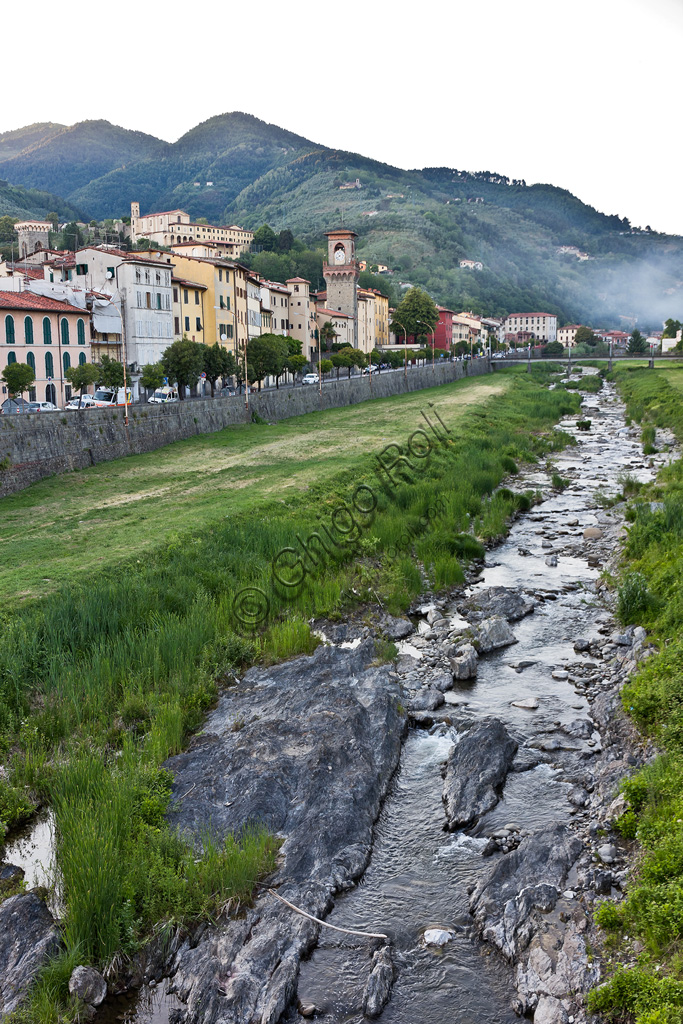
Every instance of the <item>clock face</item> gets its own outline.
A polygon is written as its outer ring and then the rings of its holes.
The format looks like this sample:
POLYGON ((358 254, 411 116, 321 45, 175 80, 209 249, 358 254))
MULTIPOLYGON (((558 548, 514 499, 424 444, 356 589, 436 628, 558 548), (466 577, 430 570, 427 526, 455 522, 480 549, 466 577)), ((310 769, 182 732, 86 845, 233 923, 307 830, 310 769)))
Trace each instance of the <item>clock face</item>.
POLYGON ((340 248, 341 249, 336 250, 334 258, 337 264, 341 264, 346 262, 346 257, 344 249, 340 248))

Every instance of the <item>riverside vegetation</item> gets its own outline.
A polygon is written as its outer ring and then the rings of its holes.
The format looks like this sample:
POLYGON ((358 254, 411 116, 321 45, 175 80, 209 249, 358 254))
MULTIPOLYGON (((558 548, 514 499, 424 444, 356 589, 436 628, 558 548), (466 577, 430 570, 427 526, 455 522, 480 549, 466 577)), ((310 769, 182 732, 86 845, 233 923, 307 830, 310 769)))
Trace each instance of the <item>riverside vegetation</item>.
MULTIPOLYGON (((136 521, 128 520, 129 556, 83 578, 78 557, 69 562, 60 589, 4 612, 0 649, 0 755, 7 771, 0 782, 0 812, 5 830, 28 818, 37 804, 48 804, 54 812, 64 925, 64 953, 45 970, 32 993, 32 1004, 14 1020, 56 1024, 69 1018, 67 982, 74 963, 89 963, 105 968, 134 953, 159 926, 168 931, 248 901, 256 881, 273 869, 278 843, 257 825, 219 845, 205 834, 200 856, 165 823, 172 779, 163 762, 182 748, 218 694, 248 663, 275 661, 313 650, 317 643, 307 623, 314 616, 336 617, 357 603, 380 603, 392 613, 404 611, 425 586, 436 590, 463 580, 463 562, 504 533, 508 519, 535 498, 500 486, 522 460, 531 462, 569 442, 568 436, 548 428, 561 417, 578 412, 579 396, 543 386, 550 370, 542 367, 530 374, 504 373, 505 387, 469 409, 431 453, 428 472, 404 477, 392 495, 378 489, 375 519, 357 543, 341 546, 310 572, 293 608, 272 593, 271 615, 258 632, 242 629, 233 612, 233 597, 244 585, 268 590, 273 556, 300 536, 306 536, 362 483, 373 483, 376 442, 335 474, 328 469, 305 491, 260 492, 258 499, 226 508, 197 501, 193 529, 192 504, 179 503, 178 525, 186 532, 163 533, 156 549, 146 540, 144 559, 135 554, 136 521), (443 514, 435 525, 426 513, 440 498, 443 514), (399 553, 408 526, 412 549, 399 553)), ((346 425, 380 414, 393 423, 390 441, 403 445, 419 423, 420 402, 441 408, 464 399, 475 382, 461 382, 424 393, 379 400, 360 409, 333 412, 346 425)), ((222 432, 223 443, 267 434, 276 461, 278 437, 291 438, 297 424, 232 428, 222 432)), ((303 417, 306 441, 315 422, 330 422, 330 413, 303 417)), ((113 480, 134 460, 122 460, 105 468, 113 480)), ((99 476, 97 466, 76 477, 99 476)), ((217 435, 203 440, 210 449, 217 435)))
MULTIPOLYGON (((644 663, 622 691, 623 706, 645 736, 654 743, 660 753, 622 785, 628 808, 616 824, 625 839, 635 841, 636 865, 624 903, 604 902, 596 915, 607 936, 607 947, 613 958, 613 972, 607 983, 590 994, 589 1009, 603 1012, 609 1019, 644 1024, 681 1024, 683 1013, 683 595, 683 460, 679 459, 661 472, 656 483, 643 489, 634 481, 623 491, 632 495, 626 517, 631 521, 618 588, 618 614, 624 624, 638 622, 646 627, 658 651, 644 663)), ((641 425, 645 452, 655 450, 657 429, 668 427, 683 444, 683 370, 623 369, 614 374, 632 420, 641 425)))

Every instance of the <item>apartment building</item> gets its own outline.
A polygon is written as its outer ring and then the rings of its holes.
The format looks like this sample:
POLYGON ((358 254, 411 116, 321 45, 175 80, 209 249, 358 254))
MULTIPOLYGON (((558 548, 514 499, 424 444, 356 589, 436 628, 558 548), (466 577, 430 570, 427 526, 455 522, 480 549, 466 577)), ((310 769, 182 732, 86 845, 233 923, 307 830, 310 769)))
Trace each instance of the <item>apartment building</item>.
POLYGON ((260 280, 260 292, 262 317, 269 316, 270 320, 269 332, 285 336, 289 335, 289 306, 291 294, 288 288, 281 283, 260 280))
POLYGON ((317 356, 317 341, 315 337, 316 323, 316 307, 310 292, 310 282, 302 277, 287 279, 286 284, 291 293, 290 304, 290 335, 300 342, 302 346, 302 354, 309 360, 315 360, 317 356))
POLYGON ((531 336, 534 340, 545 343, 557 340, 557 315, 540 312, 533 313, 519 313, 508 315, 505 319, 505 331, 506 339, 515 341, 518 334, 523 333, 531 336))

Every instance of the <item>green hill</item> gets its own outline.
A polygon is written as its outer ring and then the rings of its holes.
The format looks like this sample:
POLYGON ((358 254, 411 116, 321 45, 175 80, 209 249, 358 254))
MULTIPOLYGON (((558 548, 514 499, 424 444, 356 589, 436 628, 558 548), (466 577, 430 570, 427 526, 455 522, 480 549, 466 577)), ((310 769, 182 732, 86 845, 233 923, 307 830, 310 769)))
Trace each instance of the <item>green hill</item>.
POLYGON ((276 231, 287 227, 312 245, 321 245, 324 231, 341 222, 358 232, 358 255, 391 266, 395 281, 423 285, 441 304, 499 314, 530 309, 556 312, 565 320, 619 326, 621 316, 638 316, 640 326, 657 326, 668 316, 679 316, 683 307, 683 237, 632 231, 628 220, 594 210, 567 191, 547 184, 529 186, 492 171, 476 172, 439 168, 405 171, 358 154, 329 149, 245 113, 234 112, 207 119, 171 144, 97 120, 72 126, 34 125, 0 137, 0 177, 29 186, 52 189, 92 218, 126 215, 132 200, 139 200, 142 212, 179 207, 215 222, 236 222, 254 228, 267 221, 276 231), (459 268, 462 258, 482 261, 482 271, 459 268), (591 256, 585 262, 558 249, 569 246, 591 256), (359 178, 361 189, 344 189, 339 186, 359 178))
POLYGON ((82 215, 78 209, 54 194, 36 189, 27 189, 20 186, 11 185, 6 181, 0 180, 0 216, 10 216, 14 218, 25 219, 34 218, 43 219, 51 212, 56 212, 62 221, 81 219, 82 215))

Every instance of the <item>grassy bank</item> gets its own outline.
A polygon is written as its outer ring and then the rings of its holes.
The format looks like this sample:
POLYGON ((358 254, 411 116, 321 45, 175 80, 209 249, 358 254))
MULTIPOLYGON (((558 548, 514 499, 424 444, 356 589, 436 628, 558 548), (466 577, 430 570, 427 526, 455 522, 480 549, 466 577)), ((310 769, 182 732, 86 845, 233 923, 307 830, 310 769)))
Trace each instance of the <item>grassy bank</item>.
MULTIPOLYGON (((403 611, 425 586, 441 588, 463 579, 463 560, 480 551, 480 542, 500 536, 511 514, 533 500, 499 485, 523 461, 533 461, 568 440, 547 430, 560 416, 578 411, 578 397, 560 390, 548 393, 541 374, 508 374, 480 389, 475 403, 470 381, 345 411, 344 432, 335 419, 333 459, 316 433, 331 414, 314 415, 272 427, 237 428, 222 439, 224 449, 245 445, 243 472, 251 460, 260 460, 264 477, 283 458, 259 495, 239 493, 226 510, 224 490, 208 498, 201 491, 175 514, 173 499, 153 515, 162 517, 155 548, 135 546, 136 522, 114 520, 118 554, 106 568, 85 575, 71 559, 67 584, 57 592, 5 610, 0 641, 0 753, 10 775, 0 786, 0 811, 10 825, 38 799, 52 804, 56 818, 66 913, 66 954, 35 997, 56 1007, 52 1017, 42 1010, 36 1021, 56 1021, 67 968, 75 956, 100 965, 122 951, 131 953, 158 920, 183 920, 213 913, 228 900, 248 899, 251 883, 272 865, 276 848, 266 835, 257 831, 221 843, 207 835, 200 861, 164 824, 170 781, 162 762, 181 749, 233 672, 255 661, 276 661, 315 648, 307 620, 316 615, 340 616, 358 602, 380 602, 392 612, 403 611), (266 601, 266 612, 248 629, 236 601, 246 588, 266 601), (309 550, 281 569, 301 576, 296 588, 280 585, 272 570, 283 549, 302 552, 302 542, 309 550), (296 471, 307 486, 286 486, 296 471), (123 560, 118 549, 128 541, 132 549, 123 560), (378 462, 377 455, 388 445, 396 446, 378 462)), ((57 509, 58 481, 53 492, 39 484, 45 528, 57 509)), ((107 465, 107 474, 130 474, 132 459, 107 465)), ((190 443, 172 446, 183 463, 190 443)), ((138 478, 136 495, 149 484, 147 474, 138 478)))
MULTIPOLYGON (((637 842, 636 866, 624 903, 604 902, 596 917, 605 930, 615 970, 607 984, 590 995, 589 1007, 615 1020, 649 1024, 681 1024, 683 1016, 683 586, 683 461, 679 460, 662 471, 656 483, 640 491, 627 512, 631 521, 618 593, 618 611, 623 622, 644 624, 659 652, 644 663, 622 692, 623 705, 645 736, 652 738, 661 752, 657 758, 622 785, 629 808, 618 824, 624 836, 637 842)), ((645 450, 653 451, 660 442, 657 431, 666 426, 674 431, 679 443, 683 443, 683 369, 620 371, 615 375, 630 417, 641 426, 645 450)))

